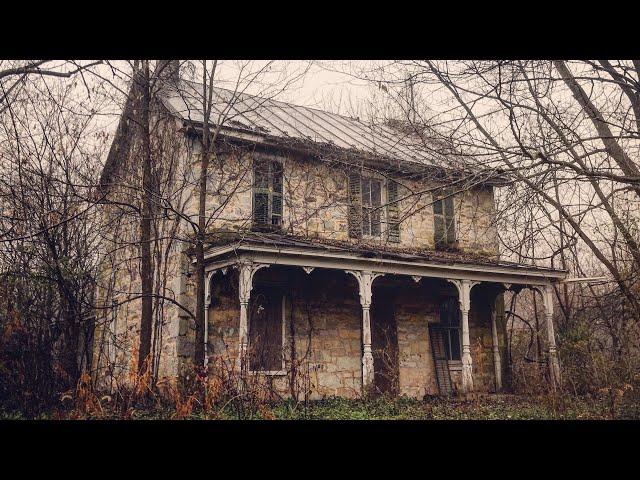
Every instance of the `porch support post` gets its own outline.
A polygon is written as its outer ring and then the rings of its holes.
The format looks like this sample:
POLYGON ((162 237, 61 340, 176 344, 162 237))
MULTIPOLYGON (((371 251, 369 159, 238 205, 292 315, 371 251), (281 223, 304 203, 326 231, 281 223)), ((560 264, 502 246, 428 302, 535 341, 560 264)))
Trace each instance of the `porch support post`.
POLYGON ((496 321, 497 312, 496 314, 495 303, 491 312, 491 325, 492 341, 492 345, 494 364, 495 386, 497 392, 502 389, 502 380, 501 375, 502 371, 498 340, 496 321))
POLYGON ((455 285, 458 291, 461 314, 462 338, 462 393, 468 393, 473 391, 473 374, 472 359, 470 349, 470 340, 468 318, 470 307, 470 292, 471 288, 480 282, 468 280, 447 280, 455 285))
POLYGON ((543 298, 543 302, 545 310, 546 324, 548 339, 548 347, 549 351, 548 356, 548 364, 551 386, 554 391, 560 384, 560 370, 556 346, 553 319, 553 288, 550 284, 537 288, 543 298))
POLYGON ((373 280, 383 274, 377 274, 370 271, 345 271, 354 276, 358 282, 359 286, 359 293, 362 310, 362 343, 363 347, 362 366, 362 390, 364 394, 368 387, 373 383, 374 375, 374 368, 371 341, 370 308, 372 297, 372 284, 373 280))
POLYGON ((239 331, 239 350, 238 367, 243 372, 245 364, 248 342, 248 307, 251 291, 253 287, 253 277, 256 271, 263 267, 267 267, 267 264, 242 263, 238 265, 239 273, 239 298, 240 308, 239 331))

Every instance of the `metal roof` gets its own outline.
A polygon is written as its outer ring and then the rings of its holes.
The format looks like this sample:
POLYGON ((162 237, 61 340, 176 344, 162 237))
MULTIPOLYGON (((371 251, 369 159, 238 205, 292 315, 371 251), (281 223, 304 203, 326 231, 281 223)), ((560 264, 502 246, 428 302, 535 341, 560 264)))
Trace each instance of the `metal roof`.
MULTIPOLYGON (((209 123, 222 126, 222 133, 242 132, 282 141, 312 143, 349 151, 390 161, 398 161, 457 170, 470 168, 462 155, 441 139, 405 132, 387 125, 366 124, 360 120, 308 107, 295 105, 271 99, 254 96, 217 87, 213 87, 213 107, 209 123)), ((202 85, 180 79, 178 88, 168 85, 160 92, 160 99, 171 112, 187 121, 202 124, 204 120, 202 108, 202 85)))

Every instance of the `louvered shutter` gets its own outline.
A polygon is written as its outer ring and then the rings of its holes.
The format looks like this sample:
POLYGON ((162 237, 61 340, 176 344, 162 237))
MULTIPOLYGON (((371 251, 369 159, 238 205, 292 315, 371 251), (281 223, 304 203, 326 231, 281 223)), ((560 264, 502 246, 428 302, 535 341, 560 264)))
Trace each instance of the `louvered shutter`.
POLYGON ((362 217, 361 194, 361 178, 358 172, 350 172, 348 176, 348 199, 349 203, 348 210, 348 233, 351 238, 362 238, 362 217))
POLYGON ((269 167, 268 163, 254 159, 253 180, 253 222, 255 226, 260 227, 270 224, 269 217, 269 167))
POLYGON ((445 223, 444 219, 442 215, 434 215, 434 232, 435 248, 439 250, 446 248, 446 236, 445 223))
POLYGON ((454 197, 449 195, 444 201, 444 218, 446 225, 446 240, 447 244, 452 245, 455 243, 455 229, 454 206, 454 197))
POLYGON ((283 172, 282 165, 278 162, 272 162, 271 169, 272 191, 272 201, 271 224, 274 226, 282 226, 283 196, 283 172))
POLYGON ((388 235, 388 241, 397 243, 400 242, 399 208, 398 201, 398 185, 394 180, 389 180, 387 184, 387 213, 388 235))
POLYGON ((372 207, 370 217, 371 224, 370 233, 371 236, 378 237, 380 234, 381 226, 380 222, 381 212, 381 182, 378 180, 373 180, 373 178, 370 182, 371 188, 371 205, 372 207))

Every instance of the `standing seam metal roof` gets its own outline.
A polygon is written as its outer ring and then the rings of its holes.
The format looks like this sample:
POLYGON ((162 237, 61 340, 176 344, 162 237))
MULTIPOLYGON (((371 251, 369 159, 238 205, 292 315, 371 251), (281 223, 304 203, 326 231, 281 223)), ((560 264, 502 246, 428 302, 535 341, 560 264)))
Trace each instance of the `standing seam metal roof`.
MULTIPOLYGON (((284 140, 293 140, 329 144, 341 149, 360 152, 366 155, 436 167, 461 169, 469 167, 460 153, 451 153, 451 147, 441 140, 424 138, 380 125, 368 125, 359 120, 309 107, 294 105, 267 98, 258 97, 222 88, 216 86, 213 91, 215 97, 212 108, 211 123, 258 135, 269 136, 284 140)), ((204 118, 201 106, 202 88, 199 84, 181 80, 178 88, 166 86, 160 94, 160 99, 169 110, 184 120, 202 123, 204 118)))

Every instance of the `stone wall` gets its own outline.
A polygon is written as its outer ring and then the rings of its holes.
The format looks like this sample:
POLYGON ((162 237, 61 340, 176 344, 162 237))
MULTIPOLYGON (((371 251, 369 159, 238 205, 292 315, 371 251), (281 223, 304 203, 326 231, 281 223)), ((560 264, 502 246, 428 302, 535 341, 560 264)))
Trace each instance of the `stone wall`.
MULTIPOLYGON (((241 230, 251 226, 253 157, 278 158, 284 161, 284 189, 283 227, 285 233, 352 242, 347 233, 347 174, 340 163, 307 159, 295 154, 268 154, 256 152, 231 150, 215 158, 211 164, 207 205, 211 229, 241 230)), ((309 278, 319 286, 300 296, 293 287, 288 290, 288 309, 291 313, 294 335, 286 340, 295 345, 293 356, 287 347, 285 360, 290 369, 293 358, 304 359, 297 382, 308 381, 316 396, 333 395, 357 396, 361 388, 361 312, 354 279, 341 272, 323 272, 316 270, 309 278)), ((115 312, 107 308, 99 312, 94 347, 94 373, 102 377, 109 368, 104 339, 111 337, 116 349, 116 370, 111 372, 125 379, 137 361, 140 320, 140 299, 133 299, 140 293, 139 253, 134 246, 139 235, 139 219, 114 205, 104 207, 105 223, 114 225, 103 256, 97 302, 107 307, 114 300, 125 303, 115 312), (109 331, 113 314, 117 314, 116 332, 109 331)), ((418 397, 436 391, 427 322, 437 320, 437 309, 426 291, 407 290, 397 298, 398 357, 401 394, 418 397)), ((180 217, 167 214, 158 220, 157 231, 162 239, 158 245, 157 268, 159 293, 193 311, 195 306, 195 277, 186 275, 191 265, 183 250, 191 244, 176 240, 193 234, 193 230, 180 217)), ((197 221, 197 178, 199 156, 197 146, 180 135, 168 135, 153 146, 163 159, 162 174, 167 182, 163 187, 174 208, 193 221, 197 221)), ((190 368, 194 349, 194 320, 189 314, 169 301, 160 301, 155 304, 157 330, 159 337, 158 376, 175 380, 184 369, 190 368)), ((497 253, 496 229, 491 220, 493 213, 493 193, 491 189, 475 188, 455 197, 458 238, 462 248, 469 252, 497 253)), ((400 204, 401 217, 411 214, 401 223, 400 244, 388 244, 385 239, 367 241, 390 248, 433 248, 433 213, 430 193, 424 193, 400 204)), ((214 359, 225 354, 230 360, 237 357, 238 318, 237 287, 232 286, 220 294, 227 300, 209 313, 211 351, 214 359)), ((472 350, 477 343, 484 373, 492 357, 483 357, 492 344, 489 327, 476 327, 472 318, 471 334, 472 350)), ((134 186, 139 184, 139 169, 130 157, 117 175, 134 186)), ((403 197, 410 191, 423 192, 433 185, 427 181, 402 179, 399 195, 403 197)), ((131 201, 132 189, 126 185, 114 195, 126 203, 131 201)), ((290 390, 287 378, 277 378, 272 382, 282 393, 290 390)), ((237 276, 231 271, 224 281, 237 286, 237 276)), ((175 127, 167 120, 161 127, 168 131, 175 127)), ((482 372, 478 381, 483 385, 490 383, 482 372)))
MULTIPOLYGON (((254 284, 279 285, 287 294, 285 313, 285 375, 271 377, 269 384, 276 394, 287 397, 291 392, 292 365, 296 366, 296 392, 301 398, 306 390, 312 400, 335 395, 354 398, 361 394, 361 308, 357 293, 355 279, 342 272, 316 269, 309 276, 298 268, 272 267, 258 271, 254 284), (291 344, 295 352, 295 362, 292 362, 291 344)), ((438 393, 434 366, 429 337, 429 323, 439 322, 438 295, 453 292, 442 282, 423 280, 417 285, 412 279, 391 276, 383 277, 386 289, 393 292, 397 329, 399 370, 399 394, 418 398, 438 393)), ((217 274, 214 305, 209 310, 210 376, 215 377, 220 374, 214 368, 232 369, 238 359, 238 342, 239 306, 237 298, 237 274, 231 270, 227 275, 217 274)), ((470 317, 470 332, 476 391, 488 392, 493 390, 493 363, 490 325, 485 313, 475 308, 470 317)), ((459 383, 459 373, 452 373, 454 382, 459 383)))
MULTIPOLYGON (((212 229, 228 229, 239 230, 250 226, 252 207, 252 158, 278 159, 284 163, 284 180, 283 231, 288 234, 345 241, 360 242, 349 238, 347 218, 347 172, 343 165, 327 161, 311 160, 291 153, 271 154, 241 151, 220 156, 220 167, 215 167, 211 179, 210 194, 206 209, 212 214, 212 229)), ((399 203, 401 223, 400 243, 389 243, 384 236, 386 211, 382 210, 383 234, 380 239, 364 239, 366 243, 383 245, 387 248, 434 248, 433 199, 429 192, 436 184, 429 180, 397 179, 400 184, 399 197, 407 199, 399 203)), ((475 187, 455 196, 456 229, 460 248, 468 252, 496 254, 498 248, 496 227, 493 222, 494 208, 493 189, 484 187, 475 187)), ((188 211, 190 215, 195 215, 197 199, 194 195, 188 211)), ((382 203, 386 204, 386 189, 382 189, 382 203)), ((368 174, 384 179, 383 175, 375 173, 368 174)), ((393 179, 393 173, 386 175, 393 179)))

